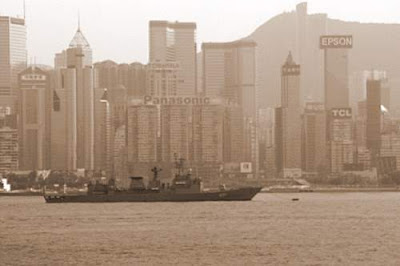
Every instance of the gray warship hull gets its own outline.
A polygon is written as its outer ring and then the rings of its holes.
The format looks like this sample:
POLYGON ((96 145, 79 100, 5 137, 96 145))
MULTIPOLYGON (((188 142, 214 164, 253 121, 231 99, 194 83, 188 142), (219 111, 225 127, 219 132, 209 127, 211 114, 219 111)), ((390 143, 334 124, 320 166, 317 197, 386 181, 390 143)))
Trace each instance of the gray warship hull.
POLYGON ((190 193, 177 193, 173 191, 147 191, 139 193, 137 192, 123 191, 106 194, 92 195, 45 195, 44 197, 47 203, 81 203, 114 202, 168 202, 217 201, 250 201, 261 189, 261 187, 246 187, 244 188, 234 189, 222 191, 213 191, 190 193))

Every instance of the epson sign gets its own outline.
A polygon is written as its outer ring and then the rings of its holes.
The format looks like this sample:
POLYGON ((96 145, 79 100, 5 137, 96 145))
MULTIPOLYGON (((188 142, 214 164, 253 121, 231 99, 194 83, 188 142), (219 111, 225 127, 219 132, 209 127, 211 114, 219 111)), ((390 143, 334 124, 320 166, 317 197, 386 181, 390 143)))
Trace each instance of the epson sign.
POLYGON ((336 36, 338 35, 332 35, 328 36, 321 36, 320 39, 320 47, 321 49, 338 48, 352 48, 353 46, 353 37, 350 35, 336 36))
POLYGON ((352 118, 352 109, 350 108, 334 108, 336 109, 332 109, 331 112, 332 118, 337 119, 341 119, 352 118))

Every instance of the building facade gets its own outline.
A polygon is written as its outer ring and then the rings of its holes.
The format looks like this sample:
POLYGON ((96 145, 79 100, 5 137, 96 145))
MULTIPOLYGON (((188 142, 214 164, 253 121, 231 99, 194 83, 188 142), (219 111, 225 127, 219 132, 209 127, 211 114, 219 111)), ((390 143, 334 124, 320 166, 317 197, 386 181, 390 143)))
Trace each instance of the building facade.
POLYGON ((27 35, 25 21, 24 19, 4 16, 0 16, 0 94, 0 106, 6 107, 10 107, 14 114, 16 111, 16 102, 18 83, 18 74, 26 68, 27 64, 27 45, 26 47, 27 35))
POLYGON ((320 48, 324 50, 324 72, 325 94, 325 107, 328 111, 334 108, 345 108, 349 107, 349 91, 348 87, 349 83, 348 72, 348 49, 352 48, 353 42, 352 36, 321 36, 320 41, 320 48))
POLYGON ((277 168, 278 172, 285 177, 292 177, 300 172, 301 173, 302 160, 301 153, 301 130, 302 126, 300 96, 300 65, 297 65, 293 60, 291 53, 290 53, 281 69, 281 75, 282 79, 281 86, 281 107, 276 110, 276 130, 275 134, 276 140, 276 154, 277 168))
POLYGON ((49 169, 50 165, 50 137, 51 129, 50 125, 51 119, 51 100, 52 92, 51 87, 50 74, 37 67, 33 66, 25 70, 19 74, 19 130, 20 134, 19 138, 20 158, 20 168, 26 170, 49 169))
POLYGON ((328 142, 329 144, 329 153, 330 171, 335 174, 343 172, 345 166, 354 163, 354 150, 353 133, 352 108, 335 108, 330 111, 328 134, 330 137, 328 142))
POLYGON ((303 119, 304 127, 303 150, 303 169, 306 173, 311 174, 318 174, 318 172, 322 171, 327 168, 326 137, 326 113, 325 108, 323 103, 306 103, 305 111, 303 119))
POLYGON ((177 84, 177 94, 182 96, 193 95, 196 93, 196 73, 197 75, 196 66, 196 23, 188 22, 149 21, 149 48, 150 52, 149 57, 149 63, 175 63, 180 64, 176 74, 177 84))
POLYGON ((203 43, 202 48, 202 87, 198 92, 205 97, 218 98, 225 107, 224 123, 223 130, 223 158, 224 163, 229 164, 234 163, 238 164, 246 162, 252 164, 254 170, 253 175, 258 171, 258 134, 256 124, 257 120, 256 73, 256 42, 249 40, 242 40, 238 41, 225 43, 203 43))
POLYGON ((56 77, 56 87, 53 94, 52 133, 52 142, 51 147, 53 156, 51 165, 53 169, 64 170, 86 169, 90 170, 94 169, 94 95, 93 80, 92 57, 92 51, 89 44, 79 28, 66 51, 66 67, 62 67, 57 70, 56 77))

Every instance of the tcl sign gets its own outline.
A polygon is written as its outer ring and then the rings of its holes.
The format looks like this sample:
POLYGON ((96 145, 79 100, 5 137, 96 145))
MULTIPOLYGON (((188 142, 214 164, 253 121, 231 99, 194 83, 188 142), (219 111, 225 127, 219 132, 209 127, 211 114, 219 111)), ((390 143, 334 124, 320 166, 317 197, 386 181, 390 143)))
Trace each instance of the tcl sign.
POLYGON ((337 109, 332 109, 331 112, 332 118, 340 119, 343 118, 351 118, 352 116, 352 109, 350 108, 335 108, 337 109))

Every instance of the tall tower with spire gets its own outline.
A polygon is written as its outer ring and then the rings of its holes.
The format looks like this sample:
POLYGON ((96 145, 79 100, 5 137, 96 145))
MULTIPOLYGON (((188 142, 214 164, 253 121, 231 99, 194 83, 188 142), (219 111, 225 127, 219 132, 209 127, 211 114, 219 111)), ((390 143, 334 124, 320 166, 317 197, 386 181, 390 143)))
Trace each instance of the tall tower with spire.
POLYGON ((90 46, 80 28, 80 24, 78 19, 78 28, 66 51, 60 53, 65 56, 64 64, 57 69, 57 80, 54 95, 52 122, 52 168, 62 170, 88 169, 89 170, 93 169, 94 162, 94 97, 93 82, 92 51, 90 46))
POLYGON ((276 162, 278 171, 285 177, 296 177, 301 174, 301 112, 300 89, 300 65, 296 64, 293 60, 292 54, 290 52, 281 70, 281 107, 277 108, 276 113, 276 162))

